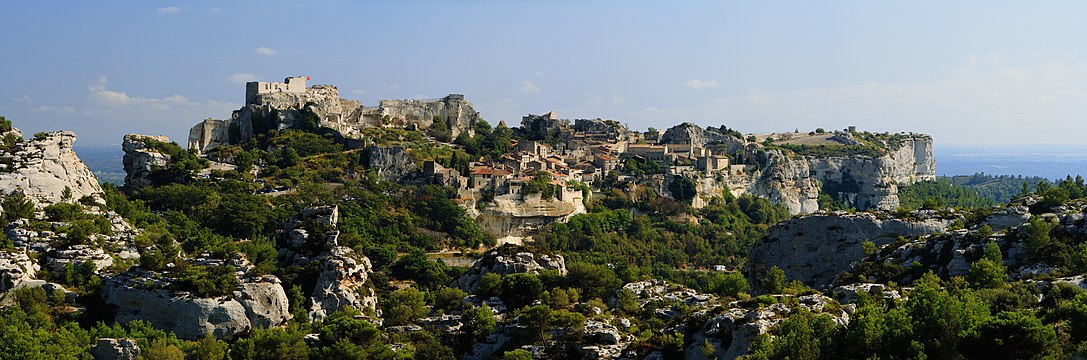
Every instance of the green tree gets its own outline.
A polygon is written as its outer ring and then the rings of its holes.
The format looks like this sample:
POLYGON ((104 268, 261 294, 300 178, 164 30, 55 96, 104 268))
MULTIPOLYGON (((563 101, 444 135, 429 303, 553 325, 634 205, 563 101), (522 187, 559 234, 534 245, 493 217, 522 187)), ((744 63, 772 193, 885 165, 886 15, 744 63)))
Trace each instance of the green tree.
POLYGON ((641 310, 638 298, 631 290, 622 287, 616 294, 616 302, 618 309, 630 314, 637 314, 639 310, 641 310))
POLYGON ((691 178, 684 176, 674 176, 668 186, 668 189, 674 199, 681 202, 689 203, 697 194, 697 190, 696 185, 691 178))
POLYGON ((769 271, 766 278, 765 277, 763 285, 766 293, 777 294, 784 292, 787 282, 785 272, 777 266, 773 266, 769 271))
POLYGON ((588 263, 575 262, 567 264, 568 273, 567 278, 568 286, 578 288, 582 298, 589 299, 597 298, 602 299, 606 298, 622 285, 622 283, 612 270, 604 266, 588 263))
POLYGON ((531 342, 544 339, 549 324, 551 320, 552 309, 545 305, 536 305, 524 308, 518 317, 518 323, 526 327, 529 333, 534 338, 528 339, 531 342))
POLYGON ((494 330, 496 322, 493 312, 488 306, 484 305, 479 307, 470 307, 464 310, 462 317, 462 329, 465 343, 474 343, 482 340, 494 330))
POLYGON ((1014 312, 1003 312, 992 318, 978 325, 976 329, 966 334, 961 347, 962 353, 969 359, 1049 359, 1056 358, 1058 354, 1058 343, 1057 336, 1052 326, 1044 324, 1031 311, 1016 311, 1014 312))
POLYGON ((502 298, 513 308, 519 308, 530 304, 541 297, 543 289, 543 284, 539 277, 533 274, 525 273, 509 274, 503 278, 502 293, 502 298))
POLYGON ((533 360, 533 356, 531 352, 523 349, 515 349, 503 353, 502 360, 533 360))
POLYGON ((435 309, 439 309, 447 311, 459 310, 461 307, 463 299, 469 295, 466 292, 457 288, 443 287, 431 292, 433 299, 433 305, 435 309))
POLYGON ((992 289, 1005 287, 1007 279, 1006 268, 1002 263, 1003 261, 1000 248, 995 242, 990 241, 985 245, 983 257, 971 265, 967 277, 967 281, 976 288, 988 288, 992 289))
POLYGON ((769 332, 774 335, 773 340, 769 340, 769 334, 763 334, 758 337, 752 346, 752 358, 811 360, 834 357, 829 355, 835 350, 831 347, 838 331, 836 326, 828 315, 814 315, 808 310, 801 308, 800 312, 793 314, 769 332))
POLYGON ((172 344, 168 344, 164 339, 156 339, 151 341, 150 346, 141 349, 140 356, 149 359, 178 360, 185 360, 185 353, 178 347, 172 344))
POLYGON ((387 299, 383 304, 385 323, 390 326, 405 325, 409 324, 425 316, 428 311, 424 299, 424 293, 414 288, 407 288, 391 292, 387 299))
POLYGON ((1045 250, 1052 244, 1050 233, 1052 226, 1044 220, 1038 217, 1032 217, 1026 225, 1022 227, 1022 236, 1028 253, 1032 259, 1040 259, 1047 254, 1045 250))
POLYGON ((502 276, 495 273, 490 272, 484 275, 483 275, 480 281, 480 285, 475 289, 474 293, 486 297, 499 296, 502 292, 502 288, 503 280, 502 276))

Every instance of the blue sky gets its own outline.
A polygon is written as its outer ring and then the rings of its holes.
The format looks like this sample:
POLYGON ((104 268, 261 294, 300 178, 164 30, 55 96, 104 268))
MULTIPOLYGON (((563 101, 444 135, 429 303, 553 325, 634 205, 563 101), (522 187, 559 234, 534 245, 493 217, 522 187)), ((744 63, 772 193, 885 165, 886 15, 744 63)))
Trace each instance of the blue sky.
POLYGON ((933 134, 938 144, 1081 144, 1087 125, 1087 42, 1082 39, 1087 2, 924 1, 752 2, 714 1, 651 2, 637 1, 439 1, 411 0, 403 1, 276 1, 188 2, 124 1, 95 2, 27 1, 9 3, 0 15, 0 82, 0 112, 27 133, 59 129, 76 130, 80 145, 116 145, 125 133, 165 134, 182 144, 190 127, 206 117, 225 118, 242 103, 245 80, 282 80, 285 76, 310 75, 313 82, 338 85, 341 95, 373 106, 379 99, 436 97, 463 92, 488 121, 517 123, 522 115, 556 110, 564 118, 612 118, 637 129, 662 128, 685 121, 757 132, 844 128, 847 124, 874 131, 912 131, 933 134))

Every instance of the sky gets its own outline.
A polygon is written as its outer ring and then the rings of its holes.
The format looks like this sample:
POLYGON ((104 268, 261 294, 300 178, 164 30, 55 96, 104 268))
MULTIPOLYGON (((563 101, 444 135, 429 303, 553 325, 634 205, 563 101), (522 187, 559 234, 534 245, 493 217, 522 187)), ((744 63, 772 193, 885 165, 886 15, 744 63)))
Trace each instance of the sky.
POLYGON ((561 118, 602 118, 618 120, 634 129, 665 128, 684 121, 757 133, 857 126, 860 130, 931 133, 938 145, 1082 144, 1087 128, 1087 42, 1083 38, 1087 2, 1079 1, 742 1, 655 1, 501 0, 271 1, 22 1, 7 3, 0 19, 0 112, 26 134, 49 130, 74 130, 82 146, 117 145, 126 133, 162 134, 184 145, 189 128, 205 118, 226 118, 243 103, 245 81, 279 81, 288 76, 309 75, 311 84, 336 84, 342 96, 372 106, 382 99, 438 98, 451 93, 463 93, 487 121, 518 124, 522 115, 557 111, 561 118))

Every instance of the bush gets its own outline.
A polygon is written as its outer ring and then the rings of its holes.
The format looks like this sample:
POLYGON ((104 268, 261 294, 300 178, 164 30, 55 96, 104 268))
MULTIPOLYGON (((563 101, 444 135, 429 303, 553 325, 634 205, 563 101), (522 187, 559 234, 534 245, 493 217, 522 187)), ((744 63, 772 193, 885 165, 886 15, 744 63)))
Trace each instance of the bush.
POLYGON ((177 273, 174 285, 177 290, 189 291, 200 297, 218 297, 231 295, 236 289, 238 282, 236 275, 236 269, 232 266, 212 266, 191 265, 182 267, 177 273))
POLYGON ((405 288, 391 293, 382 305, 386 325, 392 326, 405 325, 410 324, 416 320, 425 316, 428 311, 425 304, 424 297, 424 293, 414 288, 405 288))

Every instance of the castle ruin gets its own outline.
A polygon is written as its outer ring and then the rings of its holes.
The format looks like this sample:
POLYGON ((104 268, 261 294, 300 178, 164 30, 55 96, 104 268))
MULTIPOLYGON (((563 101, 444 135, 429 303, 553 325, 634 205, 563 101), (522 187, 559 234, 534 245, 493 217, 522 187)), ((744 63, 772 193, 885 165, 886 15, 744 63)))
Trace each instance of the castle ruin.
POLYGON ((284 82, 264 82, 254 81, 246 83, 246 104, 255 104, 257 100, 258 95, 272 93, 286 92, 287 93, 303 93, 307 88, 307 84, 308 76, 297 76, 284 78, 284 82))

